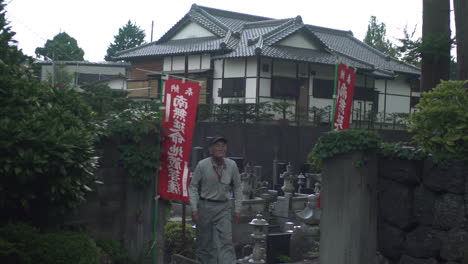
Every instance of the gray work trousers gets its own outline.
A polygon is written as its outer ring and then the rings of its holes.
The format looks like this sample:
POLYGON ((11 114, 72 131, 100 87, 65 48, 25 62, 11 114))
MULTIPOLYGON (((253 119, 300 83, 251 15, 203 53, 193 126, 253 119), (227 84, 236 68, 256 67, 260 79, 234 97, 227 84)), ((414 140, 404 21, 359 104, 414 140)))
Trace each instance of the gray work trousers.
POLYGON ((199 217, 196 228, 197 234, 196 253, 198 261, 204 264, 236 264, 234 248, 232 240, 232 222, 230 202, 213 202, 205 200, 200 200, 198 205, 199 217))

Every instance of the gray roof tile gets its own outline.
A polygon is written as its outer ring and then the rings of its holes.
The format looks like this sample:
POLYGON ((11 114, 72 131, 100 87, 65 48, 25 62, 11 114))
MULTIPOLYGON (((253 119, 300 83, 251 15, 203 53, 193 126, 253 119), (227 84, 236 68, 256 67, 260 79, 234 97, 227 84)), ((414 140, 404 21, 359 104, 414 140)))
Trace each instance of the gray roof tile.
POLYGON ((205 38, 187 39, 173 40, 158 44, 152 43, 146 45, 142 47, 125 52, 120 53, 118 58, 123 59, 139 57, 152 56, 158 56, 163 55, 192 53, 203 52, 212 52, 221 50, 220 44, 223 40, 222 38, 214 37, 203 37, 205 38))
POLYGON ((225 53, 213 58, 229 58, 253 56, 261 49, 262 56, 326 64, 334 64, 336 60, 336 55, 340 55, 340 60, 360 69, 374 70, 384 76, 388 76, 395 72, 400 72, 419 75, 421 71, 417 67, 403 63, 391 58, 367 45, 354 37, 350 31, 344 31, 309 25, 304 25, 300 17, 288 19, 273 19, 200 6, 194 4, 191 10, 158 41, 118 53, 118 59, 128 59, 136 57, 203 52, 216 52, 216 54, 225 53), (313 50, 279 46, 277 42, 300 30, 322 45, 322 50, 313 50), (178 30, 191 21, 195 21, 218 36, 216 37, 187 39, 179 40, 169 40, 178 30), (227 40, 225 49, 220 48, 223 40, 227 40), (240 36, 228 32, 239 32, 240 36), (229 38, 225 38, 228 34, 232 34, 229 38))

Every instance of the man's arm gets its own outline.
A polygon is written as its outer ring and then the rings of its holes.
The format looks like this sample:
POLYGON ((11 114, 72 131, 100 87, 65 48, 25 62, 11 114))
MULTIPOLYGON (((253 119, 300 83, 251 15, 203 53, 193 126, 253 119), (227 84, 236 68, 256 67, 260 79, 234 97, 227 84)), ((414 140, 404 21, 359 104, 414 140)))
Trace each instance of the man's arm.
POLYGON ((191 180, 189 186, 189 195, 190 203, 192 214, 192 221, 197 222, 199 217, 198 210, 199 193, 199 189, 201 178, 201 171, 200 166, 198 163, 195 169, 195 170, 192 174, 191 180))
POLYGON ((242 198, 242 193, 240 176, 238 168, 236 164, 234 162, 233 176, 232 174, 233 184, 233 190, 235 197, 235 203, 234 214, 236 223, 240 223, 240 214, 242 198))

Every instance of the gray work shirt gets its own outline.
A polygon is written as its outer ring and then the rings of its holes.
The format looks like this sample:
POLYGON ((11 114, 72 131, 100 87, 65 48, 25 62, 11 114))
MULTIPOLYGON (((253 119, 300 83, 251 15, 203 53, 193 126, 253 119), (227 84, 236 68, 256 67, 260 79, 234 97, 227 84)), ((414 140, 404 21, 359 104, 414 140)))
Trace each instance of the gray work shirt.
POLYGON ((200 197, 211 200, 224 201, 231 199, 232 195, 231 188, 235 198, 235 212, 240 212, 242 191, 241 190, 240 177, 238 168, 236 164, 233 160, 224 157, 224 165, 217 165, 210 157, 202 160, 198 163, 192 176, 189 187, 189 193, 190 203, 192 211, 198 211, 198 202, 200 197))

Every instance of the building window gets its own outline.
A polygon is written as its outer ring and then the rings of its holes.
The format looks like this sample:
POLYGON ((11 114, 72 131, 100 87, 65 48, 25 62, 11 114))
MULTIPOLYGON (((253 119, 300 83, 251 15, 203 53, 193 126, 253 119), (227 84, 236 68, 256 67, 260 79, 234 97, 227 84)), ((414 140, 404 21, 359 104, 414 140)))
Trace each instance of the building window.
POLYGON ((269 72, 269 64, 262 64, 262 71, 265 72, 269 72))
POLYGON ((314 78, 313 83, 313 97, 318 98, 333 99, 334 81, 332 80, 327 80, 314 78))
POLYGON ((245 97, 245 79, 243 78, 224 78, 222 82, 222 87, 220 95, 222 97, 245 97))
POLYGON ((272 80, 271 94, 273 98, 297 98, 299 95, 299 84, 298 80, 294 78, 282 77, 273 77, 272 80))
POLYGON ((374 101, 378 95, 378 92, 371 88, 368 88, 356 86, 354 90, 354 95, 353 99, 355 100, 370 101, 374 101))

